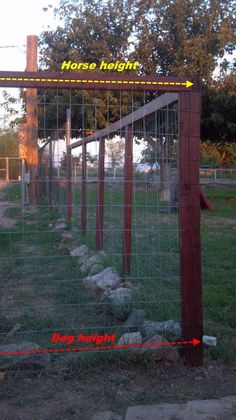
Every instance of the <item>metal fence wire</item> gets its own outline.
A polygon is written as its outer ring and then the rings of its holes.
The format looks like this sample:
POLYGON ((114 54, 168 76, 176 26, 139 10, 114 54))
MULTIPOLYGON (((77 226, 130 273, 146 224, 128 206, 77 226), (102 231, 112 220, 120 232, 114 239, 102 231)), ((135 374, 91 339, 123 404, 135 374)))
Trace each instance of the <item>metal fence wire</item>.
MULTIPOLYGON (((39 88, 38 93, 38 118, 37 135, 39 140, 38 203, 31 205, 28 195, 27 170, 22 174, 22 180, 4 188, 1 192, 9 224, 1 224, 1 311, 6 323, 0 335, 1 344, 26 342, 36 343, 43 349, 65 347, 65 343, 51 344, 52 333, 58 332, 62 335, 97 334, 116 334, 116 344, 125 332, 140 332, 143 342, 150 337, 149 329, 160 323, 159 332, 166 340, 181 340, 181 325, 183 321, 183 301, 186 297, 181 290, 181 247, 186 245, 181 238, 179 211, 185 205, 180 200, 179 191, 184 182, 180 182, 181 173, 179 135, 184 129, 180 124, 180 102, 178 93, 167 93, 99 90, 47 89, 39 88), (83 279, 109 268, 116 271, 125 298, 109 299, 104 291, 87 287, 83 279), (87 246, 90 259, 94 257, 94 263, 90 267, 88 258, 73 257, 73 250, 83 245, 87 246), (169 329, 165 327, 167 321, 171 321, 169 329)), ((191 319, 186 331, 191 327, 194 335, 194 325, 191 319)), ((182 103, 182 112, 188 112, 186 104, 182 103)), ((83 357, 78 352, 74 357, 83 357)), ((186 230, 189 223, 186 218, 186 230)), ((191 277, 191 270, 186 274, 191 277)))

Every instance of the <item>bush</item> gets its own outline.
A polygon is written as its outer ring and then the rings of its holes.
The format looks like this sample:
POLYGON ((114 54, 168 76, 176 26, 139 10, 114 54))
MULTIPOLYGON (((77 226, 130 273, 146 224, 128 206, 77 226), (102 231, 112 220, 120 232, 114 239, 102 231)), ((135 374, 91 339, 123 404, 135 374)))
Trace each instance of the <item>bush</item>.
POLYGON ((200 150, 200 157, 201 165, 207 165, 213 167, 223 166, 225 167, 236 166, 236 143, 227 143, 229 142, 221 143, 214 143, 208 140, 201 143, 200 150))

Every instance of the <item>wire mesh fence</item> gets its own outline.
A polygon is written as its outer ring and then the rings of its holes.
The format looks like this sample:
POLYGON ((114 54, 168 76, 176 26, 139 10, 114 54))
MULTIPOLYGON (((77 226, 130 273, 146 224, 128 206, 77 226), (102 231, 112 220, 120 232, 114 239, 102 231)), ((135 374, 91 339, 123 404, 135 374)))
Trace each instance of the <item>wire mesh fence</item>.
POLYGON ((27 167, 23 167, 22 182, 2 191, 2 199, 7 202, 8 219, 12 218, 12 225, 1 226, 2 247, 1 258, 1 286, 2 292, 1 311, 8 326, 1 333, 2 344, 12 342, 12 334, 17 342, 28 341, 36 343, 45 349, 52 346, 51 337, 54 332, 69 335, 83 333, 96 334, 115 333, 118 341, 124 333, 132 331, 140 332, 145 336, 147 332, 143 323, 163 323, 159 330, 168 340, 181 339, 181 281, 178 189, 179 185, 179 112, 178 95, 174 93, 161 95, 147 91, 141 92, 82 90, 40 89, 38 93, 38 125, 34 129, 40 141, 38 174, 36 180, 38 195, 37 206, 30 203, 29 186, 31 180, 27 178, 27 167), (86 288, 83 279, 92 273, 91 268, 71 257, 70 251, 83 244, 89 248, 89 256, 100 256, 94 265, 100 265, 100 272, 109 267, 116 270, 121 287, 127 291, 127 298, 119 303, 106 300, 105 287, 99 291, 86 288), (127 321, 132 310, 139 310, 142 318, 127 327, 127 321), (174 328, 164 329, 164 321, 174 320, 174 328), (71 117, 69 129, 67 115, 69 108, 71 117), (67 195, 71 187, 71 198, 67 195))

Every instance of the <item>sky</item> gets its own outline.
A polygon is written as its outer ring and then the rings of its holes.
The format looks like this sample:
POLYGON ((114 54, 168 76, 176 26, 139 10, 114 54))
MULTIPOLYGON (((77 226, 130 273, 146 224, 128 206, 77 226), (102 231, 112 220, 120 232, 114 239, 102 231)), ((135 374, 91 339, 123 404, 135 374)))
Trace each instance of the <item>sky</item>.
MULTIPOLYGON (((26 41, 27 35, 40 35, 40 33, 46 30, 55 28, 58 24, 53 15, 53 9, 47 7, 50 3, 53 7, 57 7, 59 0, 4 0, 1 2, 0 25, 0 70, 19 71, 24 71, 26 67, 26 41), (44 12, 43 8, 47 8, 48 10, 44 12)), ((13 96, 18 97, 19 89, 6 89, 13 96)), ((0 126, 4 126, 4 112, 0 107, 0 126)), ((2 89, 0 89, 0 102, 2 97, 2 89)))
POLYGON ((48 3, 55 7, 58 5, 58 0, 6 0, 1 2, 0 27, 0 70, 15 70, 24 71, 26 63, 26 39, 27 35, 40 35, 40 33, 48 29, 52 29, 56 27, 58 22, 55 19, 53 15, 52 8, 48 8, 47 12, 43 11, 43 8, 47 7, 48 3), (15 48, 1 48, 6 46, 15 46, 15 48))

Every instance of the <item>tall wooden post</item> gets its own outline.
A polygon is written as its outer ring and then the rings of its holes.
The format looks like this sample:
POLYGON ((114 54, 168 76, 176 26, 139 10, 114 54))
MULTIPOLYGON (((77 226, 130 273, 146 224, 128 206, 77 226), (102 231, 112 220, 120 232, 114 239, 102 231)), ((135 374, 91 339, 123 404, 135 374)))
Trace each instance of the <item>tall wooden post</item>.
POLYGON ((102 250, 103 246, 103 241, 104 219, 104 174, 105 152, 105 140, 104 138, 100 138, 99 143, 99 152, 98 175, 98 183, 97 196, 96 219, 96 234, 95 241, 96 249, 98 250, 102 250))
POLYGON ((9 159, 10 158, 6 157, 6 181, 9 181, 9 159))
POLYGON ((87 208, 87 160, 87 148, 85 142, 82 146, 82 194, 81 221, 81 232, 82 234, 86 234, 86 228, 87 208))
MULTIPOLYGON (((38 143, 38 114, 37 93, 37 89, 33 88, 27 88, 26 91, 26 171, 30 173, 29 194, 29 204, 37 204, 39 196, 39 181, 38 172, 39 166, 38 143)), ((30 34, 27 38, 27 62, 26 71, 37 71, 37 59, 38 37, 30 34)))
POLYGON ((131 125, 129 125, 126 131, 125 140, 125 154, 124 177, 124 228, 123 251, 123 275, 129 275, 131 270, 131 261, 132 223, 132 202, 133 180, 133 134, 131 125))
POLYGON ((71 110, 67 108, 66 115, 66 136, 67 156, 67 220, 70 222, 72 218, 72 164, 71 160, 72 158, 70 145, 71 133, 71 110))
MULTIPOLYGON (((200 120, 201 112, 201 93, 199 82, 195 81, 193 90, 180 93, 180 103, 179 157, 179 212, 180 234, 181 276, 181 294, 182 316, 182 339, 187 340, 198 339, 202 341, 203 332, 202 309, 201 272, 200 235, 200 202, 199 179, 200 120)), ((187 366, 201 366, 203 362, 203 346, 201 345, 184 347, 187 366)))

